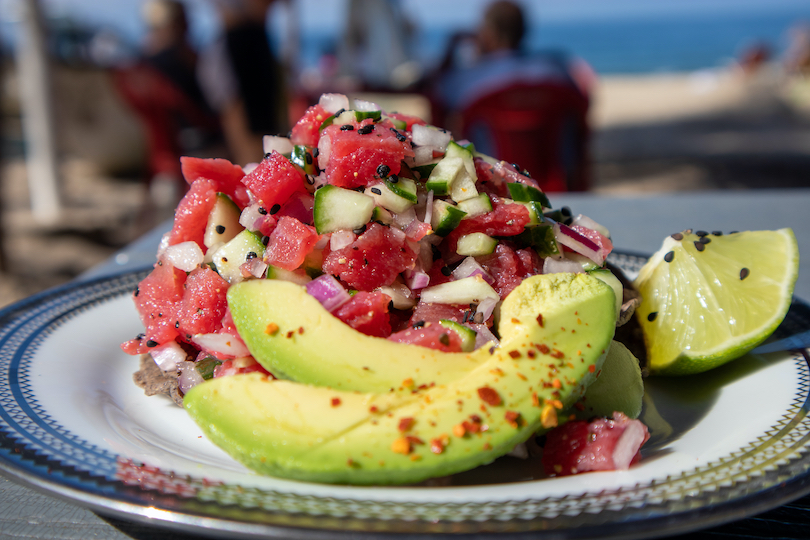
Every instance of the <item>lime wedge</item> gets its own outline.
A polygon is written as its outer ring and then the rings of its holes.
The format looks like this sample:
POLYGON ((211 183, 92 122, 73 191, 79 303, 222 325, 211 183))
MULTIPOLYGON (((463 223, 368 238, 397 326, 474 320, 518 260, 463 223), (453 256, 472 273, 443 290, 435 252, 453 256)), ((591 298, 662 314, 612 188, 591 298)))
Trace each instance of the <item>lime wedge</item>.
POLYGON ((790 305, 794 286, 798 274, 799 256, 796 240, 791 228, 773 231, 751 231, 728 234, 685 231, 666 238, 660 250, 654 254, 640 271, 634 284, 642 296, 642 302, 635 312, 643 331, 650 374, 683 375, 704 372, 741 356, 765 340, 783 320, 790 305))

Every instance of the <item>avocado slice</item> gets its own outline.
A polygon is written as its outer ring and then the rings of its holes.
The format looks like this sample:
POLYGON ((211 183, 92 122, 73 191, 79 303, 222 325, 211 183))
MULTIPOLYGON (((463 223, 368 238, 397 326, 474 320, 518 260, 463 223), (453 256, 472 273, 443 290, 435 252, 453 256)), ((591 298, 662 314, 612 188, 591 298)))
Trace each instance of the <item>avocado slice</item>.
MULTIPOLYGON (((615 326, 614 294, 609 286, 587 274, 551 274, 530 277, 517 287, 502 303, 502 345, 486 355, 481 364, 456 380, 411 392, 357 393, 274 379, 257 373, 212 379, 189 390, 183 404, 208 437, 242 463, 263 474, 308 481, 355 484, 405 484, 467 470, 494 460, 533 434, 557 425, 557 413, 571 407, 595 378, 611 344, 615 326)), ((329 347, 335 351, 344 347, 364 355, 354 342, 329 347)))
POLYGON ((254 358, 277 377, 338 389, 368 392, 386 392, 399 389, 408 390, 433 384, 442 384, 459 378, 478 365, 487 350, 475 353, 447 353, 414 345, 397 343, 360 333, 333 316, 300 285, 280 280, 248 280, 231 287, 228 292, 228 302, 236 327, 254 358))

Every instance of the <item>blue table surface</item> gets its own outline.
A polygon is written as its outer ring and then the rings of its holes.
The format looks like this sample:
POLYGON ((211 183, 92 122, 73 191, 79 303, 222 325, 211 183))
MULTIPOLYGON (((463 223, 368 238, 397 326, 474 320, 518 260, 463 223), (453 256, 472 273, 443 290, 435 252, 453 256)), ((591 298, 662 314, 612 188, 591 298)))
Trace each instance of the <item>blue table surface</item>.
MULTIPOLYGON (((648 254, 657 250, 664 237, 687 228, 723 231, 792 228, 796 235, 801 256, 810 253, 810 187, 809 189, 693 192, 669 194, 660 193, 606 196, 590 193, 549 195, 554 207, 569 206, 574 212, 588 215, 608 228, 617 249, 648 254)), ((174 539, 191 537, 142 524, 103 517, 73 504, 32 490, 0 477, 0 538, 103 538, 174 539)), ((670 538, 810 538, 810 495, 755 516, 750 516, 708 529, 670 538)), ((127 247, 105 263, 85 273, 78 279, 89 279, 143 267, 153 262, 156 247, 161 235, 171 224, 166 223, 127 247)), ((801 299, 810 300, 810 265, 804 264, 800 270, 794 294, 801 299)), ((664 529, 657 536, 667 536, 664 529)))

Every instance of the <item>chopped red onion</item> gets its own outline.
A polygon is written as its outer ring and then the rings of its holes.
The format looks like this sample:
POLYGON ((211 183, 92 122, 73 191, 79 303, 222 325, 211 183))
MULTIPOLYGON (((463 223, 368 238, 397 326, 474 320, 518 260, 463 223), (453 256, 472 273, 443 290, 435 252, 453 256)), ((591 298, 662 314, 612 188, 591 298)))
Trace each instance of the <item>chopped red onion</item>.
POLYGON ((334 93, 325 93, 320 96, 319 105, 325 109, 328 113, 334 114, 342 109, 346 110, 350 108, 350 105, 348 97, 342 94, 334 93))
MULTIPOLYGON (((394 222, 399 229, 403 230, 407 228, 410 223, 416 219, 416 213, 413 207, 411 207, 406 210, 399 213, 393 214, 394 222)), ((395 230, 393 227, 391 230, 395 230)))
POLYGON ((423 221, 428 224, 432 224, 432 214, 433 206, 434 192, 431 190, 427 192, 427 196, 425 206, 425 215, 423 221))
POLYGON ((417 270, 406 270, 404 273, 407 286, 412 290, 419 290, 428 286, 430 281, 429 275, 425 272, 421 270, 417 270))
POLYGON ((173 266, 185 272, 189 272, 204 262, 204 255, 199 245, 193 241, 187 241, 166 247, 162 257, 173 266))
MULTIPOLYGON (((626 427, 616 443, 612 455, 614 466, 617 470, 624 470, 628 469, 634 458, 643 444, 648 438, 648 430, 639 420, 627 419, 626 427)), ((622 413, 616 413, 614 417, 618 415, 622 413)))
POLYGON ((500 300, 492 297, 487 297, 482 300, 479 303, 476 310, 476 318, 480 313, 482 316, 481 321, 487 321, 493 313, 495 308, 500 300))
POLYGON ((331 233, 330 243, 330 251, 335 251, 351 245, 356 240, 357 236, 355 233, 349 230, 338 230, 331 233))
POLYGON ((575 225, 582 226, 594 230, 598 232, 604 236, 609 238, 610 234, 608 229, 602 225, 596 222, 592 219, 582 214, 578 214, 572 221, 571 225, 575 225))
POLYGON ((281 154, 290 154, 293 150, 293 146, 289 138, 273 135, 263 135, 263 148, 264 154, 269 154, 275 151, 281 154))
POLYGON ((554 223, 554 230, 555 240, 559 243, 578 253, 582 254, 600 265, 604 264, 605 256, 600 250, 601 247, 588 238, 580 234, 566 225, 559 223, 554 223))
POLYGON ((178 379, 178 387, 183 394, 187 393, 193 387, 205 381, 202 376, 196 368, 196 364, 191 361, 185 361, 180 364, 180 375, 178 379))
POLYGON ((305 284, 308 293, 319 301, 327 311, 332 312, 348 301, 352 298, 342 285, 331 274, 324 274, 305 284))
POLYGON ((208 333, 206 334, 197 334, 192 337, 192 342, 206 352, 219 359, 227 359, 251 355, 249 351, 239 336, 228 333, 208 333))
POLYGON ((318 145, 318 166, 320 170, 325 171, 328 165, 331 152, 331 138, 328 136, 323 136, 319 138, 318 145))
POLYGON ((453 270, 453 276, 457 279, 462 279, 466 277, 473 277, 479 274, 488 284, 492 285, 494 281, 493 277, 478 263, 474 257, 470 256, 465 259, 453 270))
POLYGON ((433 161, 434 147, 430 146, 417 146, 413 148, 414 155, 411 159, 409 164, 413 166, 419 166, 427 164, 433 161))
POLYGON ((476 335, 475 348, 477 349, 488 344, 491 346, 499 346, 499 339, 494 335, 490 329, 486 324, 474 323, 468 324, 469 327, 476 331, 476 335))
POLYGON ((247 278, 249 277, 260 278, 264 277, 268 267, 268 264, 264 262, 261 258, 257 257, 247 261, 240 266, 240 269, 244 270, 243 277, 247 278))
POLYGON ((160 369, 165 372, 176 370, 178 365, 187 360, 187 354, 177 342, 173 341, 154 348, 150 349, 149 353, 160 369))
POLYGON ((385 286, 377 288, 376 290, 385 294, 391 298, 394 308, 406 310, 407 309, 411 309, 417 304, 415 294, 404 284, 396 280, 391 286, 385 286))
POLYGON ((264 214, 260 213, 259 209, 263 207, 260 203, 257 202, 245 207, 240 215, 239 223, 245 228, 251 231, 255 231, 259 229, 259 223, 264 218, 264 214))
POLYGON ((557 259, 549 257, 544 259, 543 274, 564 273, 583 273, 584 271, 582 265, 577 261, 566 259, 557 259))

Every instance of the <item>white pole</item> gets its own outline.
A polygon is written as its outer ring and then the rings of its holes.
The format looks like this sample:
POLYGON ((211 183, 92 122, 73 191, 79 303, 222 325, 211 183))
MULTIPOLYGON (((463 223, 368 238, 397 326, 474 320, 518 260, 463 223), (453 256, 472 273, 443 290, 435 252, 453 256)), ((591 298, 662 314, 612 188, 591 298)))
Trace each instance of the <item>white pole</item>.
POLYGON ((44 224, 52 224, 59 218, 60 206, 58 169, 49 63, 42 12, 38 0, 26 0, 20 4, 23 14, 17 59, 20 84, 23 128, 26 142, 26 157, 28 180, 33 217, 38 222, 44 224))

